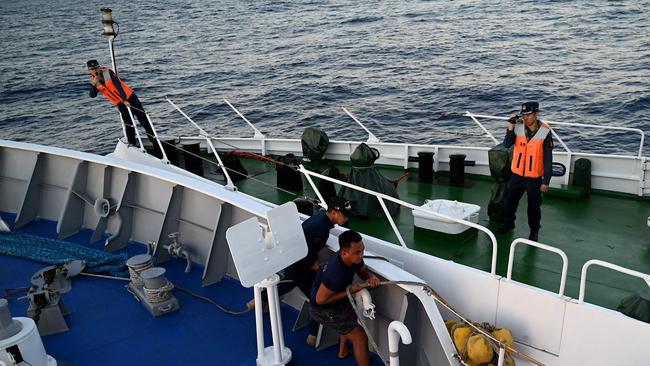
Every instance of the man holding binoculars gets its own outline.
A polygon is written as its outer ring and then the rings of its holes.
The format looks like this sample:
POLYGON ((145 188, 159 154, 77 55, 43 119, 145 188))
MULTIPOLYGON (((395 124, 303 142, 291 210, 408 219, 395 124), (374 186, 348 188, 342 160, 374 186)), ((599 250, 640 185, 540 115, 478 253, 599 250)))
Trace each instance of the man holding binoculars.
POLYGON ((552 155, 553 143, 551 129, 546 123, 538 120, 539 102, 527 102, 522 104, 520 113, 510 117, 506 135, 504 139, 504 145, 509 148, 514 145, 514 150, 511 165, 512 176, 508 184, 506 196, 506 213, 507 221, 502 232, 514 229, 515 225, 515 215, 519 202, 525 191, 528 199, 527 217, 530 230, 529 239, 537 242, 541 216, 541 205, 542 193, 548 191, 552 172, 552 155))

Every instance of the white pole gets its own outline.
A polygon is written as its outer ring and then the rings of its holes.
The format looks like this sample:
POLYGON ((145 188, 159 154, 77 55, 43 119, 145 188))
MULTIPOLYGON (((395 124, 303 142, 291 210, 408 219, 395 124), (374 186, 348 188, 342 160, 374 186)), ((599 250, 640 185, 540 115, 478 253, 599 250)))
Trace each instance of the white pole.
POLYGON ((342 108, 346 114, 352 118, 355 122, 367 132, 369 136, 367 140, 368 143, 379 143, 380 141, 377 137, 368 130, 355 116, 344 107, 342 107, 342 108))
POLYGON ((241 118, 254 130, 254 138, 263 139, 266 137, 239 111, 227 100, 223 99, 225 103, 227 103, 230 108, 241 118))
POLYGON ((156 141, 161 151, 163 157, 162 162, 168 164, 169 162, 162 144, 158 136, 154 126, 148 114, 145 111, 145 114, 149 123, 151 127, 156 141))
MULTIPOLYGON (((116 61, 114 53, 113 42, 115 38, 115 36, 107 36, 108 40, 109 50, 110 55, 112 64, 112 68, 116 75, 117 75, 118 71, 117 73, 116 61)), ((128 139, 124 120, 121 116, 121 113, 120 115, 122 126, 124 136, 127 140, 127 144, 128 143, 128 139)))
POLYGON ((256 327, 257 347, 258 359, 262 359, 264 356, 264 340, 263 317, 263 306, 261 290, 262 291, 260 284, 256 284, 254 287, 255 311, 256 327))
POLYGON ((389 325, 388 330, 389 354, 390 366, 399 366, 399 342, 401 337, 402 342, 407 345, 412 343, 412 338, 410 332, 403 322, 397 321, 392 321, 389 325))
POLYGON ((212 140, 205 130, 204 130, 196 123, 186 114, 172 101, 168 98, 165 99, 178 111, 192 124, 199 130, 199 132, 205 139, 223 172, 226 179, 226 187, 235 192, 236 188, 226 168, 218 154, 217 151, 212 142, 212 140))
POLYGON ((279 298, 277 288, 277 275, 272 275, 275 277, 270 284, 266 287, 267 291, 269 306, 269 312, 271 320, 271 325, 273 344, 273 349, 274 361, 276 364, 280 364, 282 360, 282 349, 280 346, 280 333, 278 327, 282 326, 281 325, 279 316, 278 318, 279 308, 279 298))
POLYGON ((489 137, 493 140, 495 144, 498 144, 500 142, 480 123, 475 117, 475 115, 474 115, 468 111, 466 111, 466 115, 470 117, 487 135, 489 137))
POLYGON ((144 152, 145 152, 145 150, 140 134, 135 122, 135 119, 131 110, 131 108, 130 106, 126 106, 132 122, 132 128, 134 128, 136 135, 140 145, 140 150, 144 152))

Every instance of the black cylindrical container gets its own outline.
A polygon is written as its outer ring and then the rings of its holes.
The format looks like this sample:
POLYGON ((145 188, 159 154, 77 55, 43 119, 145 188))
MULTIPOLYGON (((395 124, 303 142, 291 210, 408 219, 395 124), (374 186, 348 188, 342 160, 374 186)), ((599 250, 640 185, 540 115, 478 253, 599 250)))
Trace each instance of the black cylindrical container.
POLYGON ((203 165, 202 160, 203 159, 199 158, 200 154, 200 143, 195 143, 191 144, 183 144, 183 156, 185 164, 185 169, 190 172, 203 177, 203 165))
POLYGON ((433 160, 434 152, 421 151, 423 152, 418 152, 418 180, 422 182, 432 182, 433 176, 433 160))
POLYGON ((449 156, 450 160, 450 167, 449 184, 455 186, 464 186, 464 171, 465 161, 466 155, 462 154, 453 154, 449 156))

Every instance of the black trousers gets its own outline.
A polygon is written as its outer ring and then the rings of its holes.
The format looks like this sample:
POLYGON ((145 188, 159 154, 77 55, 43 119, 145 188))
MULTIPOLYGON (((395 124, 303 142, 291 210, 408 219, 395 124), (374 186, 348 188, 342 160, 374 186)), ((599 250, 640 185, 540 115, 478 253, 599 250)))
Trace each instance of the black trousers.
MULTIPOLYGON (((126 100, 130 103, 132 113, 138 120, 140 124, 146 131, 148 139, 153 143, 154 149, 159 149, 155 140, 153 130, 148 120, 141 103, 135 93, 132 93, 130 97, 126 100)), ((125 104, 119 103, 117 106, 122 116, 125 126, 127 139, 130 145, 138 146, 136 139, 135 127, 125 104)))
MULTIPOLYGON (((278 285, 278 289, 279 297, 291 291, 297 286, 307 298, 310 298, 312 285, 316 276, 316 272, 310 269, 298 270, 289 267, 284 270, 284 280, 288 282, 283 282, 278 285)), ((312 319, 310 321, 310 326, 309 335, 316 335, 318 330, 318 323, 312 319)), ((268 302, 266 292, 265 290, 262 294, 263 301, 268 302)))
POLYGON ((527 212, 528 220, 528 224, 531 231, 538 231, 540 227, 542 195, 540 189, 542 182, 542 178, 526 178, 513 173, 508 184, 506 201, 507 219, 506 225, 514 225, 517 210, 519 202, 525 191, 528 199, 528 207, 527 212))

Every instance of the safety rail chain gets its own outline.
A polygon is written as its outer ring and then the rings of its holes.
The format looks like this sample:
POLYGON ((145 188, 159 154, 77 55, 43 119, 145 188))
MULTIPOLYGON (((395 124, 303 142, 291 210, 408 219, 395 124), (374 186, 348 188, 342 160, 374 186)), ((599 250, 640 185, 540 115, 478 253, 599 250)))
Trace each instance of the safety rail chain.
POLYGON ((377 198, 392 228, 402 247, 408 248, 404 240, 386 206, 384 201, 387 200, 408 208, 421 212, 430 217, 447 220, 474 228, 487 234, 491 241, 492 245, 491 274, 496 277, 497 248, 498 247, 496 238, 492 232, 484 226, 468 221, 451 217, 446 215, 431 211, 396 198, 349 183, 314 172, 307 169, 301 164, 298 169, 306 178, 319 199, 321 207, 326 208, 325 200, 311 178, 314 177, 347 187, 366 194, 374 196, 377 198))

